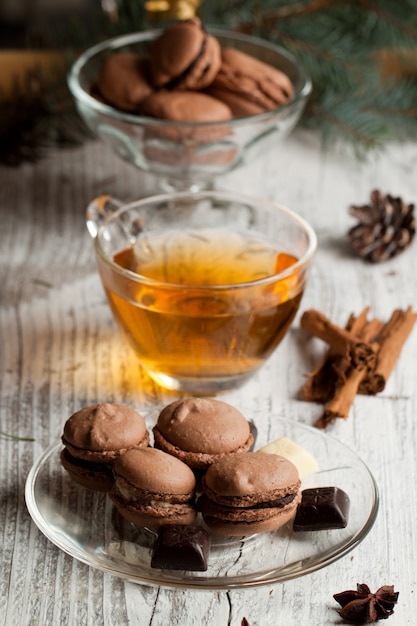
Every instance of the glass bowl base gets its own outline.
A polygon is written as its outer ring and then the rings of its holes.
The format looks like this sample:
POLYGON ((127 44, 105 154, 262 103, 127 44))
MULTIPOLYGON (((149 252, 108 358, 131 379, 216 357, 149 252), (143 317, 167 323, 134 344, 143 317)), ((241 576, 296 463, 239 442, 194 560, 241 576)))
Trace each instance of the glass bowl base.
POLYGON ((206 378, 202 377, 198 378, 176 378, 162 373, 147 370, 150 377, 159 385, 166 389, 200 396, 207 395, 215 395, 219 393, 231 391, 241 387, 254 375, 254 371, 245 374, 225 377, 206 378))

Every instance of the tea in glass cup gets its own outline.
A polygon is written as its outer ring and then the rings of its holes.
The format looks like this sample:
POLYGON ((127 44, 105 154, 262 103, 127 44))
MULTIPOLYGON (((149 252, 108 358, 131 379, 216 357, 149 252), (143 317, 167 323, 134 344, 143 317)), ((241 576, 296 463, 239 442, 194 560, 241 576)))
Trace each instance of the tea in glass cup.
POLYGON ((310 226, 296 214, 272 202, 219 191, 206 191, 198 193, 174 193, 145 199, 120 208, 115 212, 107 211, 108 203, 93 201, 88 210, 88 223, 95 240, 99 273, 115 320, 138 356, 140 363, 159 384, 167 388, 200 395, 234 389, 242 384, 261 367, 283 338, 297 311, 304 291, 308 271, 316 246, 316 237, 310 226))

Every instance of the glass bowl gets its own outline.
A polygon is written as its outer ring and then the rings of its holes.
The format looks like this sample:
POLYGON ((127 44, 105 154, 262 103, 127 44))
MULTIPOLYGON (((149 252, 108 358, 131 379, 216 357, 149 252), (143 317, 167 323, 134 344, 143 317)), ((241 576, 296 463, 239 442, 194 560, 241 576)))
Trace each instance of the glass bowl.
POLYGON ((130 51, 146 55, 151 41, 161 33, 155 30, 130 34, 107 40, 85 51, 74 64, 69 72, 68 83, 79 112, 89 128, 120 157, 142 170, 157 176, 159 190, 197 190, 213 187, 215 178, 250 162, 257 156, 288 135, 299 119, 311 90, 311 81, 296 60, 290 53, 279 46, 251 36, 209 28, 210 33, 216 36, 222 47, 233 47, 276 67, 288 75, 294 85, 294 97, 290 102, 266 113, 222 122, 195 123, 173 122, 122 112, 98 100, 90 94, 104 60, 113 53, 130 51))

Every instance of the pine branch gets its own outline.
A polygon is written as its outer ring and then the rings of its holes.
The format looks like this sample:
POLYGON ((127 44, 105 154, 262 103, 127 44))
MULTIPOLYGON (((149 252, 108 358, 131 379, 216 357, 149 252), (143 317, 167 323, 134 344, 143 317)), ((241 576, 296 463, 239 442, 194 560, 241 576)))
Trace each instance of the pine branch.
POLYGON ((42 157, 51 146, 76 146, 84 142, 91 134, 75 111, 74 103, 65 83, 65 78, 60 82, 49 84, 45 81, 39 66, 27 71, 22 86, 15 84, 11 99, 0 98, 0 162, 9 166, 15 166, 27 161, 35 161, 42 157))
MULTIPOLYGON (((265 30, 275 26, 276 22, 285 19, 310 15, 319 11, 325 10, 330 8, 336 4, 344 4, 349 3, 349 0, 311 0, 308 2, 298 2, 287 4, 287 3, 278 8, 272 10, 261 16, 260 22, 265 30)), ((249 29, 252 27, 253 23, 242 24, 242 28, 249 29)))
POLYGON ((286 2, 263 3, 264 9, 263 18, 241 23, 238 29, 280 43, 295 55, 312 78, 313 94, 300 123, 321 130, 325 142, 337 138, 347 141, 360 156, 370 150, 382 147, 388 139, 399 138, 407 132, 414 136, 417 132, 417 117, 413 101, 417 96, 417 82, 400 76, 394 83, 387 83, 382 76, 380 64, 376 55, 382 48, 385 52, 404 50, 416 51, 414 74, 417 78, 417 30, 409 15, 415 15, 417 7, 415 0, 396 3, 390 0, 378 3, 365 0, 309 0, 295 3, 286 2))
MULTIPOLYGON (((394 6, 394 10, 387 10, 380 6, 384 3, 378 3, 368 0, 361 0, 360 5, 373 13, 377 16, 379 22, 387 24, 395 28, 400 32, 402 32, 414 42, 417 40, 417 29, 409 23, 411 12, 415 12, 417 8, 413 2, 407 2, 407 0, 403 2, 396 2, 394 6), (396 13, 399 9, 401 13, 401 17, 396 17, 396 13)), ((384 44, 388 43, 385 40, 384 44)))
MULTIPOLYGON (((252 34, 281 45, 293 53, 312 79, 313 91, 300 123, 320 131, 325 141, 341 139, 361 155, 384 146, 389 139, 414 138, 417 134, 417 0, 204 0, 200 7, 200 15, 206 24, 252 34), (394 69, 387 70, 387 58, 394 69)), ((37 89, 19 95, 19 107, 3 102, 0 93, 0 161, 12 164, 40 157, 49 145, 70 145, 84 140, 89 134, 77 115, 70 95, 64 84, 41 90, 37 89)), ((75 49, 84 49, 103 39, 148 28, 151 24, 147 16, 144 3, 133 0, 117 0, 116 10, 108 14, 101 10, 91 29, 91 22, 71 18, 71 29, 67 28, 63 45, 75 49)), ((61 35, 58 28, 53 36, 59 41, 61 35)))

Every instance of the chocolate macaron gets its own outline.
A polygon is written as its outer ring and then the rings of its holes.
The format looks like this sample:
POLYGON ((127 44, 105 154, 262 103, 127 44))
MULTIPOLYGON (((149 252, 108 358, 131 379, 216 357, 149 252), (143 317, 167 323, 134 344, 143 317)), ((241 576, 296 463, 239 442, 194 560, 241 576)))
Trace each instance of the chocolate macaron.
POLYGON ((247 452, 251 447, 254 440, 249 423, 240 411, 225 402, 208 398, 185 398, 174 402, 166 406, 160 413, 156 424, 153 430, 155 446, 178 458, 193 469, 205 470, 215 461, 222 457, 247 452))
POLYGON ((105 102, 113 106, 118 109, 129 112, 138 112, 138 106, 140 102, 150 95, 153 91, 150 81, 150 60, 135 53, 125 52, 111 54, 104 62, 101 68, 95 87, 99 94, 105 102))
POLYGON ((243 454, 224 457, 210 467, 202 480, 203 495, 198 499, 197 506, 203 517, 206 524, 217 533, 230 536, 244 536, 262 532, 275 531, 289 521, 295 514, 301 498, 300 487, 301 482, 296 467, 282 456, 248 452, 243 454))
POLYGON ((120 514, 126 519, 136 525, 155 528, 168 524, 192 524, 197 515, 194 503, 196 482, 194 475, 190 468, 179 460, 164 452, 153 448, 142 448, 128 451, 117 459, 113 467, 115 482, 113 487, 109 493, 110 497, 120 514))
POLYGON ((213 167, 232 162, 236 155, 236 148, 232 145, 221 141, 232 132, 226 122, 232 118, 231 110, 226 104, 206 94, 194 91, 170 91, 163 89, 153 93, 140 103, 139 114, 146 116, 156 118, 159 123, 153 124, 149 121, 144 130, 144 154, 147 160, 158 165, 188 168, 200 165, 212 165, 213 167), (159 120, 166 120, 172 124, 160 124, 159 120))
POLYGON ((239 50, 225 47, 222 51, 222 65, 214 80, 208 88, 207 93, 219 99, 229 106, 232 111, 234 117, 244 117, 259 114, 276 108, 285 104, 293 98, 293 88, 291 80, 284 72, 239 50))
POLYGON ((204 88, 212 82, 221 64, 221 48, 217 39, 205 31, 199 18, 195 17, 171 24, 163 32, 151 45, 151 63, 153 83, 155 87, 182 90, 196 90, 204 88))
POLYGON ((73 414, 65 423, 62 437, 62 441, 65 446, 61 453, 61 463, 74 481, 83 486, 97 491, 108 491, 114 482, 112 470, 113 464, 117 457, 132 448, 149 446, 149 435, 143 416, 133 409, 122 405, 107 403, 102 403, 85 407, 73 414))
POLYGON ((159 90, 161 91, 154 92, 142 101, 139 112, 143 115, 170 121, 177 122, 203 123, 210 122, 224 122, 230 120, 232 116, 231 111, 227 105, 220 101, 206 94, 198 92, 190 92, 159 90))

